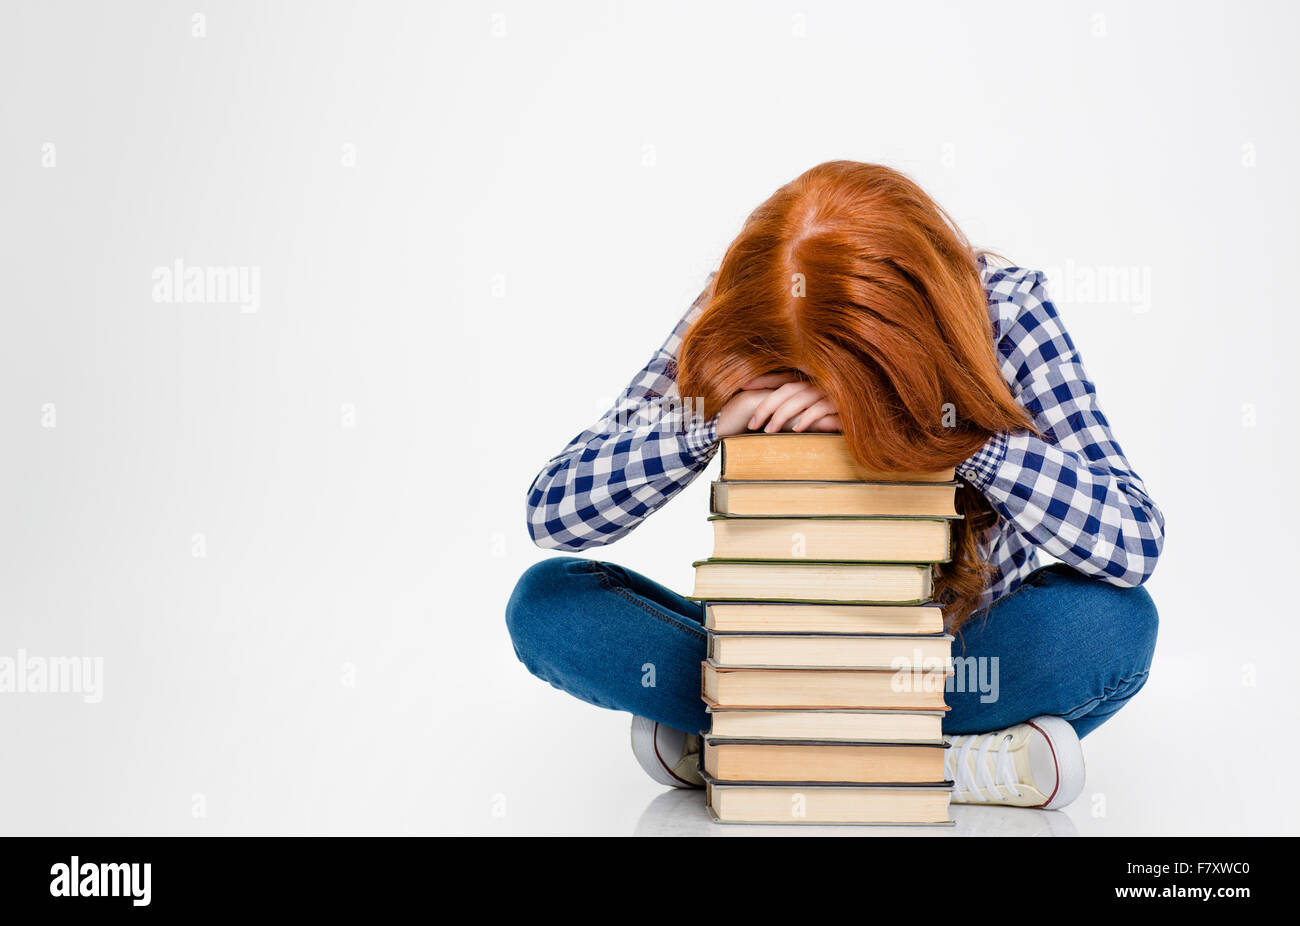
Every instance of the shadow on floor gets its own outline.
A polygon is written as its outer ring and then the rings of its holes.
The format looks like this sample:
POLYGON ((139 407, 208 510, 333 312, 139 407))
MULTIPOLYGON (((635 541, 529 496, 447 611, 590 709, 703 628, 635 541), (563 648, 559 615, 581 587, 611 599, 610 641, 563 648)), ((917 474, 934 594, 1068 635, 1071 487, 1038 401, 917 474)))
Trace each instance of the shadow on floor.
POLYGON ((932 827, 749 825, 720 824, 712 821, 705 806, 703 790, 673 789, 659 794, 649 803, 639 819, 633 833, 638 836, 899 836, 939 838, 969 836, 1079 836, 1076 827, 1064 812, 1007 807, 952 804, 950 814, 956 825, 932 827))

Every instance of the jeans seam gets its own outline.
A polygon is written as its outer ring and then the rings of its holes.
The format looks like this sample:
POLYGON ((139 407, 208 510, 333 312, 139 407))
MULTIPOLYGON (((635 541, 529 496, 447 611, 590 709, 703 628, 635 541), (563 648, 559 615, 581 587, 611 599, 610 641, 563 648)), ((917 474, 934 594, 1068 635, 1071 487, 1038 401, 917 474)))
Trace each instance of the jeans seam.
POLYGON ((627 589, 615 584, 606 572, 599 568, 599 564, 592 561, 594 565, 590 568, 598 577, 606 590, 613 591, 665 624, 692 635, 701 640, 707 639, 703 631, 697 631, 670 617, 629 592, 627 589))
MULTIPOLYGON (((1074 708, 1066 712, 1061 716, 1070 717, 1085 708, 1090 710, 1098 704, 1112 701, 1111 697, 1114 693, 1140 679, 1145 679, 1149 674, 1149 669, 1137 673, 1124 679, 1114 687, 1110 688, 1103 687, 1103 691, 1101 695, 1093 697, 1074 708)), ((1117 701, 1122 700, 1137 692, 1132 692, 1124 698, 1113 699, 1117 701)), ((1085 714, 1079 716, 1086 716, 1085 714)))

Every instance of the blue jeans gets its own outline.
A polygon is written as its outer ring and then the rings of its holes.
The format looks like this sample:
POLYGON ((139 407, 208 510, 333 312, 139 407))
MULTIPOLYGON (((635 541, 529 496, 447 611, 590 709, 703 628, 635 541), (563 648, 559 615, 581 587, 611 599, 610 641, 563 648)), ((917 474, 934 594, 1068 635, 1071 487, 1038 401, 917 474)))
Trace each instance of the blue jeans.
MULTIPOLYGON (((957 670, 944 697, 951 708, 942 723, 945 734, 991 732, 1044 714, 1064 717, 1082 738, 1122 707, 1145 683, 1156 641, 1158 616, 1149 594, 1142 588, 1119 588, 1057 564, 1036 570, 1013 593, 966 621, 952 647, 957 670)), ((707 730, 709 723, 700 695, 701 662, 707 656, 702 606, 633 571, 615 564, 570 556, 555 556, 532 565, 520 578, 507 605, 506 620, 518 657, 530 672, 557 688, 600 707, 631 712, 688 732, 707 730)))

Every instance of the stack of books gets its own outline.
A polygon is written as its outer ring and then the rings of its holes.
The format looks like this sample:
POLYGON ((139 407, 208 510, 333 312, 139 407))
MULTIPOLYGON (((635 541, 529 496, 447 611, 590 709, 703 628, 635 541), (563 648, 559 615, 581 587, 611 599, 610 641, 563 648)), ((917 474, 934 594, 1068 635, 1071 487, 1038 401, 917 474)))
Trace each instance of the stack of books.
POLYGON ((945 633, 941 608, 931 601, 933 565, 949 560, 957 487, 953 471, 872 474, 855 463, 841 434, 775 433, 723 438, 721 478, 712 485, 713 556, 695 563, 694 599, 704 604, 709 656, 702 666, 702 694, 712 719, 701 756, 709 810, 722 823, 948 824, 951 782, 946 780, 941 722, 945 711, 944 682, 952 672, 951 637, 945 633))

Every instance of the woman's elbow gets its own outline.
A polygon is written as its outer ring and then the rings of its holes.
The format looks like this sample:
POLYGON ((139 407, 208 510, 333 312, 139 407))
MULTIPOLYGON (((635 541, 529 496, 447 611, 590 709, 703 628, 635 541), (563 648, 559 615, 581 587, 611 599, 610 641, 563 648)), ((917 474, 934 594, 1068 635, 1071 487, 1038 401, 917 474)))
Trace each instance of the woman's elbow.
POLYGON ((578 552, 599 542, 589 537, 581 537, 575 534, 563 518, 552 510, 548 513, 544 505, 534 505, 530 503, 527 508, 526 517, 526 526, 531 540, 538 547, 545 550, 568 552, 578 552))
POLYGON ((533 504, 529 504, 526 514, 526 526, 531 540, 537 547, 547 550, 565 550, 572 549, 571 545, 566 542, 564 538, 567 533, 558 518, 547 519, 545 512, 533 504))
POLYGON ((1164 542, 1164 518, 1158 509, 1152 509, 1149 519, 1144 523, 1140 523, 1134 536, 1124 545, 1125 555, 1119 558, 1108 571, 1111 583, 1123 587, 1138 587, 1144 585, 1153 575, 1163 550, 1164 542))
POLYGON ((1127 582, 1123 583, 1126 587, 1139 587, 1145 585, 1154 573, 1161 552, 1157 549, 1151 552, 1144 552, 1137 556, 1130 558, 1130 569, 1127 582))
POLYGON ((542 549, 555 550, 565 549, 562 539, 565 532, 563 523, 555 513, 555 501, 551 499, 552 493, 552 485, 543 471, 530 486, 526 496, 525 511, 526 528, 533 543, 542 549))

